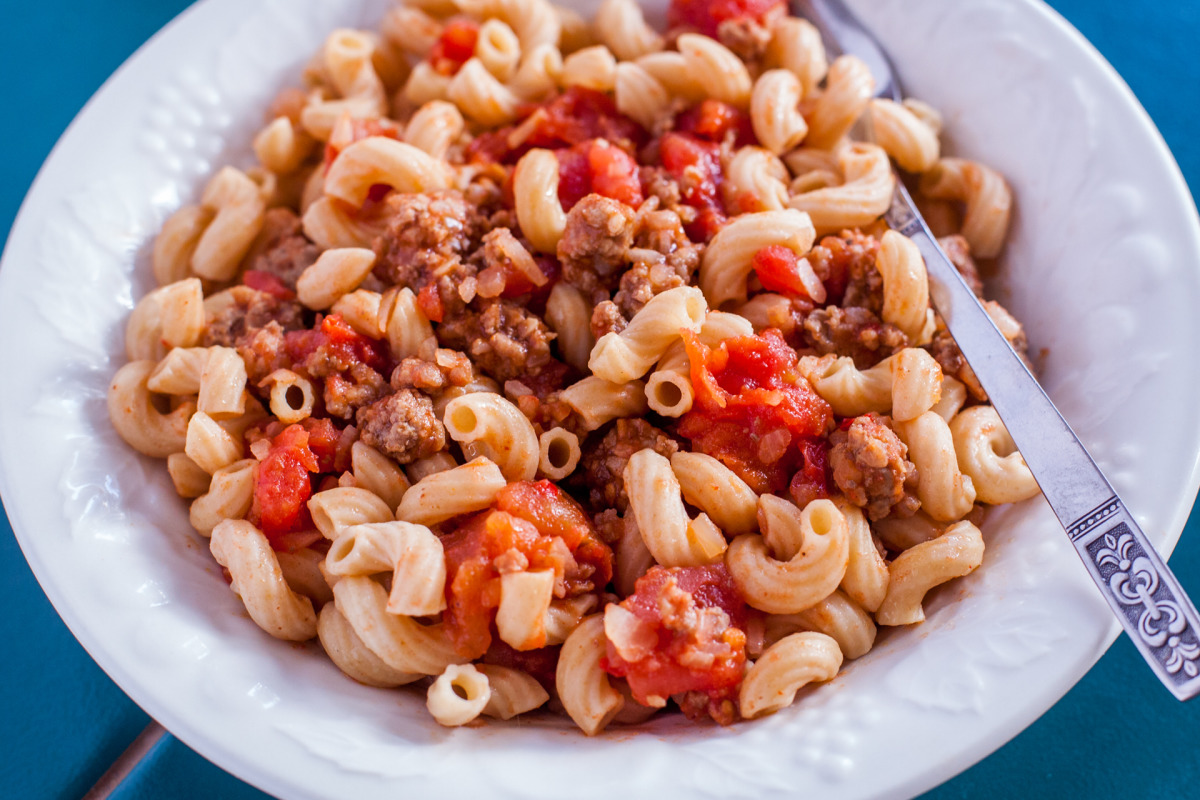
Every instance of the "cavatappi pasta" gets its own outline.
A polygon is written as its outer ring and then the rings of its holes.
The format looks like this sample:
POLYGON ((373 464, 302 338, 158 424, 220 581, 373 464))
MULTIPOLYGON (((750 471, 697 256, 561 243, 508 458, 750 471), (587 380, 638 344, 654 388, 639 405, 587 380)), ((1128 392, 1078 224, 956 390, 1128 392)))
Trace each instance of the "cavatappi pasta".
MULTIPOLYGON (((590 735, 670 709, 725 724, 773 713, 872 649, 878 627, 920 623, 926 593, 977 568, 983 560, 982 504, 1022 501, 1038 488, 934 308, 920 251, 881 220, 896 182, 891 162, 915 173, 918 201, 936 204, 943 248, 982 298, 976 261, 1001 254, 1013 200, 1003 176, 983 164, 941 152, 941 117, 924 102, 873 100, 874 78, 858 58, 828 59, 816 29, 774 1, 672 0, 666 32, 653 29, 634 0, 605 0, 591 22, 542 0, 402 0, 373 31, 334 30, 294 87, 277 96, 252 144, 257 162, 220 168, 165 224, 152 251, 157 288, 137 303, 125 329, 128 361, 113 377, 107 403, 114 428, 135 451, 166 460, 171 481, 254 622, 275 638, 317 641, 340 670, 363 684, 422 694, 436 721, 451 727, 556 708, 590 735), (848 138, 866 127, 875 141, 848 138)), ((1027 346, 1020 322, 992 301, 987 310, 1018 353, 1027 346)))

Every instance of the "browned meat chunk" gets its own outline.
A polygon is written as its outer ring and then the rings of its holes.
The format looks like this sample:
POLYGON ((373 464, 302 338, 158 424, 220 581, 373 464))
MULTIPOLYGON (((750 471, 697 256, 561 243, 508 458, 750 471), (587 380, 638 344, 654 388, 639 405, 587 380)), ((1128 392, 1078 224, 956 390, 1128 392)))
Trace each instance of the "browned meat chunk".
POLYGON ((473 248, 478 236, 479 218, 458 191, 448 190, 424 194, 392 194, 386 201, 385 213, 388 219, 386 230, 373 244, 377 257, 374 275, 385 283, 406 286, 417 292, 431 283, 436 283, 441 302, 447 313, 453 313, 468 304, 474 295, 473 278, 477 269, 462 260, 473 248))
POLYGON ((436 331, 444 346, 467 353, 478 368, 501 383, 513 379, 523 380, 528 384, 528 379, 539 374, 553 362, 550 351, 550 343, 554 336, 541 318, 524 307, 507 300, 485 301, 480 310, 467 309, 440 325, 436 331))
POLYGON ((581 461, 586 484, 590 487, 589 501, 595 510, 615 508, 623 514, 628 507, 628 498, 625 492, 622 473, 631 456, 642 449, 651 448, 662 455, 669 457, 679 450, 679 445, 663 431, 640 419, 619 419, 602 439, 586 452, 581 461))
POLYGON ((628 263, 627 251, 633 243, 634 223, 634 211, 620 202, 594 193, 584 197, 567 213, 565 230, 558 245, 557 254, 563 268, 563 279, 577 287, 587 295, 595 296, 615 289, 628 263))
POLYGON ((981 402, 987 402, 987 396, 973 370, 967 362, 950 333, 944 328, 939 328, 934 334, 928 349, 941 367, 944 375, 951 376, 963 383, 972 397, 981 402))
POLYGON ((464 354, 455 350, 439 348, 431 362, 417 357, 404 358, 391 375, 391 386, 397 390, 413 388, 432 394, 439 392, 449 386, 464 386, 471 382, 474 376, 472 365, 468 357, 464 354))
POLYGON ((621 333, 629 322, 622 313, 616 303, 610 300, 604 300, 595 306, 590 322, 590 327, 593 338, 597 340, 608 332, 621 333))
POLYGON ((243 334, 265 326, 272 321, 276 322, 286 331, 306 328, 303 317, 303 309, 298 303, 280 300, 269 294, 244 286, 236 286, 219 295, 222 300, 209 315, 203 339, 204 346, 221 346, 234 347, 243 334))
POLYGON ((772 37, 771 27, 756 20, 752 17, 737 17, 722 21, 717 27, 717 38, 722 44, 747 62, 756 62, 762 58, 772 37))
POLYGON ((447 262, 459 259, 471 249, 472 238, 469 226, 470 208, 460 192, 450 190, 423 194, 407 194, 395 193, 387 197, 385 215, 388 220, 385 232, 375 243, 377 258, 375 273, 385 282, 409 287, 416 291, 422 288, 446 267, 447 262))
POLYGON ((916 466, 906 459, 907 448, 890 427, 887 418, 871 413, 855 418, 847 430, 839 430, 831 435, 829 459, 833 480, 849 501, 864 508, 871 521, 881 519, 890 513, 910 517, 920 505, 915 496, 918 475, 916 466))
POLYGON ((660 209, 668 210, 676 214, 684 225, 690 224, 696 220, 697 212, 695 208, 683 203, 681 190, 677 181, 662 167, 642 166, 639 173, 640 181, 647 197, 657 199, 660 209))
POLYGON ((357 419, 361 440, 403 464, 435 454, 446 446, 445 429, 435 415, 431 399, 414 390, 405 389, 383 398, 357 411, 357 419))
POLYGON ((811 312, 804 320, 804 335, 806 343, 821 355, 833 353, 851 356, 859 369, 866 369, 908 345, 908 340, 905 334, 894 326, 883 322, 872 312, 865 308, 859 307, 842 308, 832 306, 811 312))
POLYGON ((236 348, 245 363, 249 386, 253 392, 258 383, 277 369, 288 369, 293 365, 285 347, 284 330, 278 322, 272 320, 264 326, 246 331, 237 341, 236 348))
POLYGON ((257 254, 250 260, 248 269, 269 273, 278 277, 285 286, 294 291, 297 279, 305 269, 316 261, 321 251, 319 247, 304 236, 300 218, 291 210, 284 208, 273 208, 266 212, 262 232, 259 237, 260 247, 257 254))
POLYGON ((874 263, 879 251, 879 241, 856 230, 846 230, 835 236, 827 236, 809 253, 808 259, 816 275, 822 280, 830 294, 830 300, 844 307, 863 307, 877 315, 881 312, 883 303, 883 280, 874 263))
POLYGON ((347 374, 337 373, 329 375, 324 382, 324 401, 326 410, 330 415, 343 419, 350 419, 354 417, 357 410, 366 407, 380 399, 388 390, 387 384, 382 375, 367 365, 360 363, 353 364, 347 374))
POLYGON ((970 247, 967 241, 963 236, 956 234, 938 239, 938 243, 954 265, 968 286, 978 297, 982 298, 982 282, 976 264, 970 253, 970 247))

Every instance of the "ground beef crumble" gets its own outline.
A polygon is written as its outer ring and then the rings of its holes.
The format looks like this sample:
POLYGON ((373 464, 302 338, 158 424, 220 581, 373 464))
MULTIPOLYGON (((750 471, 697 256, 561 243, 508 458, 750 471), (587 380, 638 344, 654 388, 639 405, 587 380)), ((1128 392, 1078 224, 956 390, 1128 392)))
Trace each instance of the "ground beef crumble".
POLYGON ((622 474, 631 456, 642 449, 649 448, 668 458, 680 449, 678 443, 665 432, 640 419, 618 419, 604 436, 584 453, 580 465, 589 489, 589 501, 594 509, 614 508, 623 514, 628 507, 628 498, 625 491, 622 474))
POLYGON ((616 288, 628 264, 627 252, 633 243, 635 215, 633 209, 618 201, 596 194, 584 196, 567 214, 564 232, 556 251, 562 266, 564 280, 578 288, 595 301, 607 298, 607 294, 616 288))
POLYGON ((433 455, 446 447, 445 429, 437 418, 430 398, 412 389, 404 389, 381 399, 357 411, 356 419, 362 441, 403 464, 433 455))
POLYGON ((513 379, 529 380, 557 362, 551 357, 550 344, 555 336, 539 316, 520 305, 508 300, 483 300, 478 311, 473 307, 457 313, 438 326, 436 333, 444 346, 467 353, 480 370, 501 383, 513 379))
POLYGON ((902 517, 911 516, 920 505, 915 495, 918 476, 917 467, 906 458, 907 448, 891 428, 889 419, 873 413, 856 417, 847 429, 834 432, 830 438, 829 462, 834 482, 851 503, 864 508, 870 520, 881 519, 890 513, 902 517))
POLYGON ((439 348, 434 355, 433 360, 411 357, 403 359, 392 373, 390 380, 392 388, 396 390, 413 388, 432 394, 439 392, 450 386, 466 386, 474 377, 474 370, 468 357, 459 351, 439 348))
POLYGON ((883 304, 883 280, 875 264, 880 245, 877 240, 856 230, 845 230, 836 236, 826 236, 815 246, 807 257, 815 273, 829 290, 831 301, 844 307, 864 307, 877 315, 881 313, 883 304))
POLYGON ((812 312, 804 319, 804 342, 820 355, 835 353, 852 357, 859 370, 869 368, 883 359, 908 346, 908 338, 900 329, 890 324, 882 322, 876 314, 865 308, 859 307, 840 308, 834 305, 812 312))
POLYGON ((224 299, 208 317, 202 343, 206 346, 218 346, 235 347, 244 334, 266 326, 271 322, 277 322, 284 331, 305 329, 304 310, 298 303, 278 299, 271 295, 245 286, 235 286, 224 294, 224 299))
POLYGON ((277 276, 283 285, 294 291, 300 274, 315 262, 322 249, 303 235, 301 219, 291 210, 284 208, 272 208, 266 212, 257 252, 248 261, 248 269, 268 273, 277 276))

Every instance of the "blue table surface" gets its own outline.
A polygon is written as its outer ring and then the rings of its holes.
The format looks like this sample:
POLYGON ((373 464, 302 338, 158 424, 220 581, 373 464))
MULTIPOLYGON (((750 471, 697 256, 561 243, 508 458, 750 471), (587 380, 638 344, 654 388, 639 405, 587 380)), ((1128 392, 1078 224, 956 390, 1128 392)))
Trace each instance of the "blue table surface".
MULTIPOLYGON (((1124 635, 1076 687, 1029 728, 985 760, 924 796, 932 800, 1022 795, 1027 798, 1183 798, 1200 796, 1200 761, 1195 748, 1200 739, 1200 706, 1179 704, 1154 679, 1124 635)), ((9 607, 0 617, 0 641, 7 642, 0 667, 0 796, 16 798, 81 798, 150 721, 96 665, 70 634, 43 594, 20 553, 7 519, 0 513, 0 585, 6 586, 9 607)), ((0 34, 0 74, 6 75, 4 95, 9 116, 4 136, 6 157, 0 160, 0 238, 6 238, 22 198, 57 138, 94 91, 144 41, 188 5, 188 0, 127 0, 99 3, 76 0, 43 0, 37 3, 9 4, 0 34)), ((1052 0, 1050 4, 1086 35, 1126 80, 1160 129, 1195 194, 1200 185, 1200 67, 1193 44, 1200 39, 1200 2, 1172 0, 1137 5, 1117 0, 1052 0)), ((112 795, 119 798, 260 798, 266 796, 206 761, 169 735, 160 740, 112 795)), ((1194 511, 1171 562, 1186 590, 1200 597, 1200 515, 1194 511)))

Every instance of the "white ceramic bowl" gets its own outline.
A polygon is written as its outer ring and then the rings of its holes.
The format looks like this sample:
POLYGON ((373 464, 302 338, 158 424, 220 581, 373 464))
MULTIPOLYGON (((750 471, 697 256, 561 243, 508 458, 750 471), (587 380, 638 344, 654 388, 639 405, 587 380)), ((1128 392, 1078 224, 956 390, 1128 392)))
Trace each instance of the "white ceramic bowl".
MULTIPOLYGON (((0 395, 0 488, 20 544, 52 602, 88 651, 131 697, 189 745, 224 768, 276 795, 303 798, 411 796, 772 796, 905 797, 931 787, 997 748, 1054 703, 1101 655, 1118 630, 1043 501, 994 512, 985 528, 989 548, 983 569, 935 598, 923 626, 882 635, 880 645, 833 682, 769 719, 728 728, 696 727, 668 717, 638 732, 618 730, 587 740, 567 723, 547 720, 446 731, 431 721, 418 695, 369 689, 344 678, 317 650, 268 639, 246 616, 188 521, 162 466, 128 451, 109 426, 104 399, 107 380, 122 362, 122 326, 134 299, 150 288, 149 251, 157 228, 222 162, 247 163, 250 139, 273 92, 289 84, 332 27, 374 24, 386 1, 207 0, 190 9, 132 58, 81 113, 44 167, 13 229, 0 274, 0 367, 9 389, 0 395)), ((1197 487, 1200 422, 1178 398, 1196 397, 1200 366, 1192 356, 1200 298, 1200 239, 1194 206, 1165 146, 1124 84, 1080 36, 1036 0, 855 0, 894 57, 906 88, 945 112, 950 150, 987 161, 1010 178, 1019 205, 997 293, 1028 328, 1034 352, 1044 351, 1044 385, 1160 548, 1168 552, 1181 531, 1197 487)))

